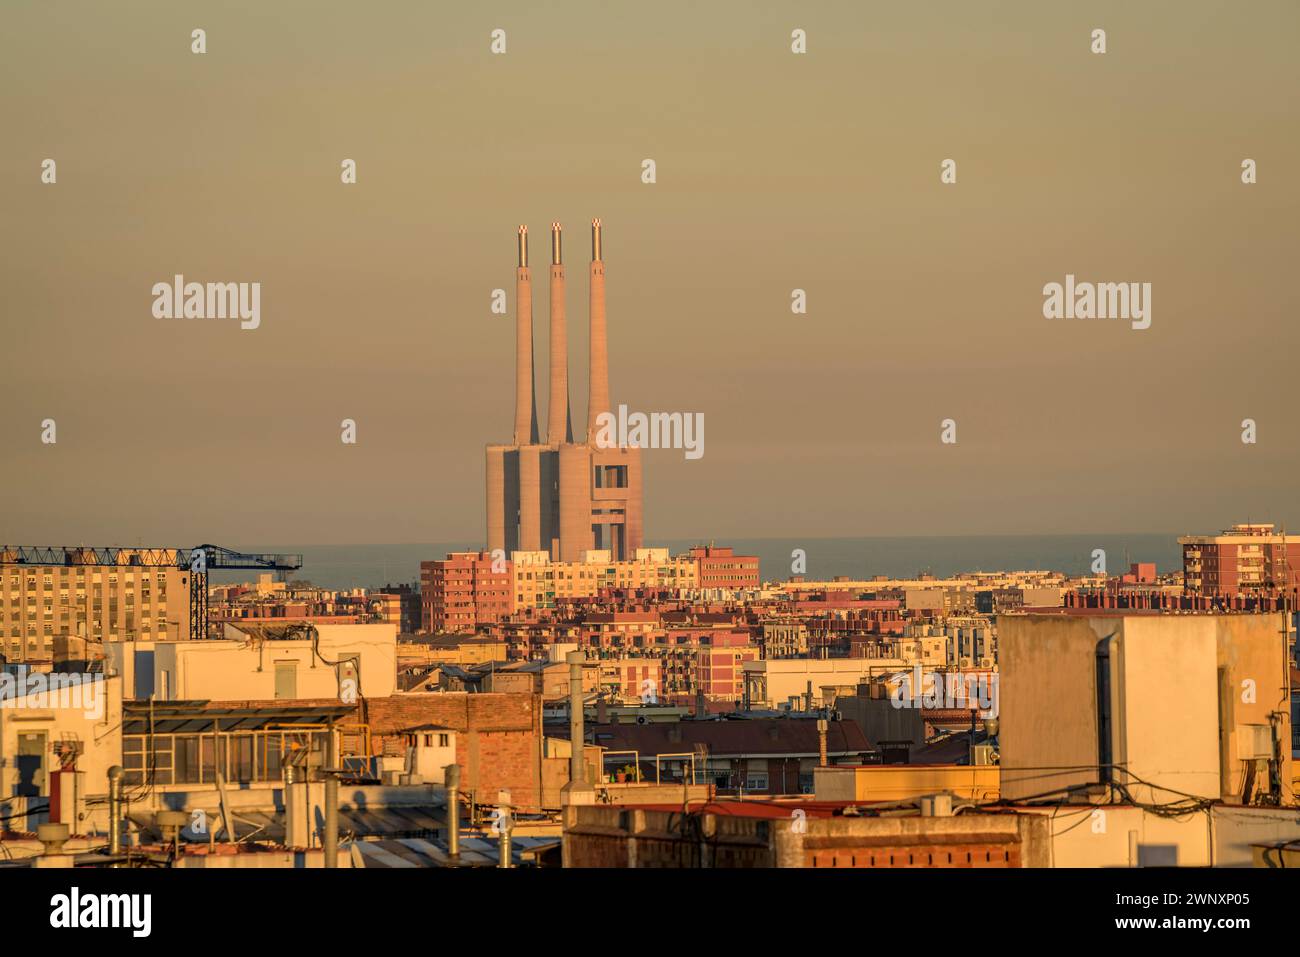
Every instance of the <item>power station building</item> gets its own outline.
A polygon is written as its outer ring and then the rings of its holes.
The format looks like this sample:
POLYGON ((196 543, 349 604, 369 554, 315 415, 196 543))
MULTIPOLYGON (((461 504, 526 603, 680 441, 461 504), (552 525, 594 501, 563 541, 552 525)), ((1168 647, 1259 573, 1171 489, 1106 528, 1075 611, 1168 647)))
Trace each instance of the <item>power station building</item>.
POLYGON ((531 271, 528 264, 527 226, 519 226, 516 280, 516 399, 513 444, 486 446, 487 540, 489 552, 548 552, 554 561, 578 562, 589 549, 608 550, 615 561, 630 560, 643 543, 641 450, 634 447, 605 448, 597 446, 598 416, 610 410, 605 307, 604 268, 601 253, 601 227, 599 219, 592 221, 592 255, 589 278, 590 363, 587 427, 583 441, 575 442, 569 398, 565 284, 561 224, 552 223, 550 277, 550 382, 547 431, 544 440, 539 433, 534 377, 531 271))

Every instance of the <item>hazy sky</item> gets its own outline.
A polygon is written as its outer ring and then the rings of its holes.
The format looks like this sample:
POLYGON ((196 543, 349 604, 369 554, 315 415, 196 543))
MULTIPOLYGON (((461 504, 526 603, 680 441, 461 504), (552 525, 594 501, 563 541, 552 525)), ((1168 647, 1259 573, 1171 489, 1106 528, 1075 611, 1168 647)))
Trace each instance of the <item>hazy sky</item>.
POLYGON ((574 423, 586 421, 587 222, 604 219, 612 398, 637 410, 703 412, 707 454, 695 462, 674 451, 646 452, 646 538, 1211 530, 1246 518, 1300 524, 1295 372, 1300 155, 1300 3, 1238 2, 610 3, 7 3, 0 11, 0 277, 3 283, 0 539, 19 543, 221 544, 437 541, 483 536, 483 444, 511 438, 514 240, 519 222, 532 231, 540 412, 545 423, 547 227, 565 223, 574 423), (261 326, 153 318, 151 287, 179 272, 194 281, 261 282, 261 326), (1044 319, 1042 287, 1069 274, 1090 282, 1151 282, 1153 325, 1044 319), (510 315, 489 312, 495 287, 509 290, 510 315), (342 159, 358 161, 358 184, 340 184, 342 159), (791 289, 807 290, 808 314, 791 314, 791 289), (1241 419, 1258 421, 1258 444, 1241 443, 1241 419), (358 444, 340 442, 341 419, 357 420, 358 444), (790 53, 792 29, 807 30, 808 54, 790 53), (488 51, 493 28, 507 30, 507 54, 488 51), (957 420, 957 444, 940 444, 942 419, 957 420), (1245 157, 1258 161, 1258 184, 1240 183, 1245 157), (957 184, 939 183, 943 159, 957 160, 957 184), (191 54, 191 30, 207 30, 207 54, 191 54), (44 158, 57 160, 57 184, 39 182, 44 158), (642 159, 656 160, 658 183, 641 184, 642 159), (1089 52, 1095 27, 1108 31, 1105 55, 1089 52), (45 418, 57 421, 57 444, 40 442, 45 418))

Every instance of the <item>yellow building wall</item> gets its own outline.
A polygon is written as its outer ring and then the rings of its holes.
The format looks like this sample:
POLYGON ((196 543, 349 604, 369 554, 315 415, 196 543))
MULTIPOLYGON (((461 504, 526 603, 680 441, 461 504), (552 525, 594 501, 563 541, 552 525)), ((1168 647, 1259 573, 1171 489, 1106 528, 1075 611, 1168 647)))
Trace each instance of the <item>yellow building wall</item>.
POLYGON ((818 768, 814 770, 814 790, 817 801, 848 801, 865 803, 905 800, 938 793, 952 793, 956 798, 981 802, 997 801, 1000 795, 999 767, 993 765, 868 765, 864 766, 818 768))

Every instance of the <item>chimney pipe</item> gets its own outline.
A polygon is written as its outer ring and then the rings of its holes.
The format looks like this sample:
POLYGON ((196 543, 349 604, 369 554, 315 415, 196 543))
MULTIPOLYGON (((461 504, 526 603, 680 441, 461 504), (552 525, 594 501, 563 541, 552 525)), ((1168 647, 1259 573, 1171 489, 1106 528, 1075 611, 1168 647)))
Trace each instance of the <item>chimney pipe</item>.
POLYGON ((592 257, 589 280, 589 389, 587 437, 588 444, 593 444, 598 430, 598 416, 602 413, 610 412, 605 301, 604 270, 601 249, 601 224, 599 219, 592 219, 592 257))
POLYGON ((504 816, 500 823, 498 838, 499 838, 499 859, 498 868, 511 868, 511 837, 512 821, 508 816, 504 816))
POLYGON ((828 766, 828 747, 827 743, 828 723, 826 719, 822 718, 817 720, 817 726, 819 741, 819 762, 820 766, 824 767, 828 766))
POLYGON ((109 792, 109 854, 114 855, 120 854, 122 849, 122 797, 124 768, 115 764, 107 772, 109 792))
POLYGON ((338 816, 339 780, 336 770, 336 751, 335 732, 332 728, 327 732, 326 751, 326 767, 322 770, 325 776, 324 799, 325 803, 324 814, 323 863, 325 868, 334 869, 338 868, 338 841, 339 827, 338 816))
POLYGON ((534 367, 531 274, 528 267, 527 226, 520 224, 518 238, 518 264, 516 274, 516 396, 514 435, 514 445, 537 444, 538 438, 534 367))
POLYGON ((583 679, 582 673, 586 655, 581 651, 568 652, 570 691, 570 726, 571 758, 570 779, 572 783, 581 785, 586 783, 584 745, 583 679))
POLYGON ((446 816, 448 824, 448 848, 449 856, 453 862, 457 862, 459 858, 459 797, 460 767, 457 763, 445 767, 446 807, 446 816))
POLYGON ((555 221, 552 225, 552 263, 550 273, 550 314, 551 330, 550 353, 550 400, 548 410, 548 443, 555 446, 572 443, 573 437, 569 402, 567 328, 565 314, 565 271, 562 262, 562 227, 555 221))

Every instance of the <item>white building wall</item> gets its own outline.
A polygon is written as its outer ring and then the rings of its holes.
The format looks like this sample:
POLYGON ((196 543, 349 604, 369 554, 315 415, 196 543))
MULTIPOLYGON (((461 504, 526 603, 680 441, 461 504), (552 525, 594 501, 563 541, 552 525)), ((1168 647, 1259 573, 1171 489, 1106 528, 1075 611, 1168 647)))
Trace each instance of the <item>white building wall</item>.
POLYGON ((344 691, 339 680, 347 674, 329 663, 360 656, 358 697, 388 697, 396 691, 396 626, 388 623, 369 624, 324 624, 316 626, 320 637, 318 651, 314 654, 310 640, 257 640, 227 624, 225 640, 156 643, 154 653, 154 689, 158 700, 274 700, 277 696, 277 664, 293 664, 293 699, 343 698, 344 691))

